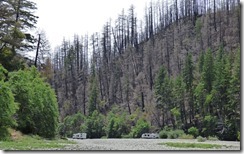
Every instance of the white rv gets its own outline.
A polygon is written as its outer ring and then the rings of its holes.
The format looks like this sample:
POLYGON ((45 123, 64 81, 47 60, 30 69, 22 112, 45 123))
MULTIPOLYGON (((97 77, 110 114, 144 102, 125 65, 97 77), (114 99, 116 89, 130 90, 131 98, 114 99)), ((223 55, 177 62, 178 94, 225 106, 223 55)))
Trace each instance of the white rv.
POLYGON ((71 138, 76 139, 86 139, 87 135, 86 133, 77 133, 72 135, 74 136, 71 138))
POLYGON ((141 138, 150 139, 158 139, 159 138, 159 134, 153 133, 146 133, 142 134, 141 138))

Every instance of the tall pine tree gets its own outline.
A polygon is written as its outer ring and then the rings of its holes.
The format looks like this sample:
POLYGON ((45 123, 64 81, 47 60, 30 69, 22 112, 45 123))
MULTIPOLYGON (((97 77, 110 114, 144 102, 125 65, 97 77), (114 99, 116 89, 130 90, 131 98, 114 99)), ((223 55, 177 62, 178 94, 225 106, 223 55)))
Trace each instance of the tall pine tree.
POLYGON ((97 109, 98 99, 98 82, 97 80, 95 68, 94 63, 92 66, 91 78, 90 83, 90 87, 89 100, 88 109, 89 115, 93 115, 91 114, 97 109))
POLYGON ((164 67, 162 66, 159 71, 159 73, 156 79, 155 88, 155 92, 157 100, 157 106, 163 113, 163 127, 165 124, 165 120, 168 120, 169 118, 167 112, 171 110, 173 106, 172 101, 172 83, 169 78, 164 67))
POLYGON ((193 118, 194 120, 194 109, 193 92, 193 88, 194 72, 194 68, 193 64, 192 55, 191 53, 188 53, 186 57, 184 66, 183 71, 183 81, 184 81, 187 93, 186 92, 187 98, 187 100, 189 104, 190 116, 189 114, 190 124, 192 121, 193 118))

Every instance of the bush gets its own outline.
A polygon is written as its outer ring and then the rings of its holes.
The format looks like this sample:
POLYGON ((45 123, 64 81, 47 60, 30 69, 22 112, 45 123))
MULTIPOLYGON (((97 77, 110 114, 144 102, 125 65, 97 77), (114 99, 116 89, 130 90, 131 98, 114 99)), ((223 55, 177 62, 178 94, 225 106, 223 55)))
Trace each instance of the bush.
POLYGON ((87 133, 87 137, 90 138, 101 138, 101 137, 106 135, 104 127, 104 116, 101 114, 96 110, 92 113, 93 114, 87 117, 83 126, 83 131, 87 133))
POLYGON ((39 135, 43 137, 50 138, 54 138, 57 132, 59 112, 58 114, 58 106, 56 96, 54 91, 49 84, 48 84, 41 78, 40 74, 36 68, 32 66, 32 68, 25 70, 19 70, 18 72, 14 72, 10 73, 9 83, 12 91, 15 96, 15 100, 19 103, 19 110, 17 110, 17 121, 18 125, 17 129, 26 134, 30 134, 39 135))
MULTIPOLYGON (((61 123, 58 129, 59 130, 59 134, 64 136, 67 137, 72 137, 72 136, 74 132, 73 127, 74 127, 73 122, 73 116, 67 116, 64 118, 64 122, 62 125, 61 123)), ((77 133, 76 131, 75 133, 77 133)))
POLYGON ((172 128, 168 126, 164 126, 163 130, 167 131, 167 132, 172 130, 172 128))
POLYGON ((10 136, 9 132, 8 132, 7 128, 12 126, 16 124, 14 119, 13 116, 15 113, 17 108, 17 104, 14 101, 14 96, 12 92, 9 87, 8 83, 4 82, 5 76, 4 74, 7 73, 7 69, 6 71, 0 64, 0 140, 8 140, 10 136))
POLYGON ((216 131, 215 130, 217 122, 217 118, 216 116, 212 116, 209 115, 205 116, 203 120, 203 126, 204 124, 205 128, 204 127, 201 133, 201 135, 205 137, 209 136, 213 136, 216 135, 216 131))
POLYGON ((218 138, 215 136, 208 136, 207 139, 211 141, 218 141, 218 138))
POLYGON ((185 134, 183 130, 174 130, 166 129, 168 130, 163 129, 165 130, 161 130, 159 134, 159 137, 164 139, 169 138, 170 139, 174 139, 178 138, 183 135, 185 134))
POLYGON ((205 142, 207 139, 205 137, 199 136, 197 138, 198 143, 199 142, 205 142))
POLYGON ((183 130, 174 130, 175 135, 176 133, 176 138, 178 138, 185 134, 183 130))
POLYGON ((3 126, 1 126, 0 129, 0 141, 9 141, 10 140, 10 136, 11 136, 9 132, 7 127, 3 126))
POLYGON ((101 139, 107 139, 109 137, 105 136, 102 136, 101 139))
POLYGON ((85 121, 85 116, 81 113, 79 112, 75 114, 70 116, 66 116, 64 119, 64 123, 63 124, 61 123, 58 128, 59 132, 59 135, 65 137, 65 136, 70 137, 75 133, 77 133, 81 131, 81 126, 85 121))
POLYGON ((236 127, 235 120, 226 120, 224 124, 223 125, 223 131, 219 131, 216 135, 221 140, 236 141, 238 138, 237 130, 240 128, 236 127))
POLYGON ((168 137, 168 132, 164 130, 161 130, 159 134, 159 137, 163 139, 169 138, 168 137))
POLYGON ((133 128, 132 129, 131 134, 133 138, 140 138, 143 133, 145 133, 149 132, 150 127, 147 121, 143 119, 139 119, 137 122, 135 127, 133 128))
POLYGON ((126 134, 129 133, 127 124, 126 123, 126 119, 124 115, 122 116, 117 115, 117 116, 111 112, 110 111, 108 118, 108 124, 106 128, 107 136, 109 138, 121 138, 122 136, 122 134, 126 134))
POLYGON ((175 131, 168 131, 168 139, 176 139, 177 137, 177 133, 176 135, 175 131))
POLYGON ((192 135, 196 138, 199 134, 199 132, 197 128, 196 127, 192 127, 188 129, 188 133, 191 135, 192 135))
POLYGON ((64 123, 59 123, 58 128, 58 133, 61 138, 65 138, 65 127, 64 123))

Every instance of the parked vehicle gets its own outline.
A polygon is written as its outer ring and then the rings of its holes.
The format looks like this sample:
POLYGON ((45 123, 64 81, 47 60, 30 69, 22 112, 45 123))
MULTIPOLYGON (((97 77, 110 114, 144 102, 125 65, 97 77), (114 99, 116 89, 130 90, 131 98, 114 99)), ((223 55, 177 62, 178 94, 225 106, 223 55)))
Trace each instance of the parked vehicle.
POLYGON ((72 135, 74 136, 71 138, 76 139, 86 139, 87 135, 87 133, 77 133, 72 135))
POLYGON ((151 139, 155 139, 159 138, 159 134, 153 133, 146 133, 142 134, 141 138, 151 139))

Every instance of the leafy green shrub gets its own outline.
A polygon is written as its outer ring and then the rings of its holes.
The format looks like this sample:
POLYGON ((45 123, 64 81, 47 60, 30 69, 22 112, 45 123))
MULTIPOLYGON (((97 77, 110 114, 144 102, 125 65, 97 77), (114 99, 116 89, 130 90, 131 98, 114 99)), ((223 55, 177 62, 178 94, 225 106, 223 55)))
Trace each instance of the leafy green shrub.
POLYGON ((7 73, 7 70, 5 69, 0 65, 0 140, 7 140, 10 136, 9 132, 8 132, 7 128, 12 126, 16 124, 14 119, 13 116, 15 113, 17 108, 17 104, 14 101, 14 96, 7 83, 3 81, 5 78, 4 74, 7 73))
POLYGON ((62 136, 73 137, 71 136, 75 133, 77 133, 81 131, 81 126, 85 121, 85 116, 79 112, 73 115, 69 116, 68 116, 64 118, 64 123, 59 125, 58 131, 59 129, 59 135, 62 136))
POLYGON ((145 133, 149 132, 150 127, 147 121, 143 119, 139 119, 137 122, 135 127, 133 128, 132 129, 131 134, 133 138, 140 138, 143 133, 145 133))
POLYGON ((217 117, 215 116, 208 115, 204 117, 203 124, 203 125, 206 127, 202 129, 201 135, 205 137, 209 136, 213 136, 216 135, 216 131, 215 130, 217 122, 217 117))
POLYGON ((58 111, 58 106, 56 96, 54 91, 49 84, 48 84, 41 78, 40 74, 35 67, 25 70, 19 70, 18 72, 14 72, 10 73, 9 83, 12 91, 15 96, 15 100, 19 103, 19 110, 17 110, 17 121, 18 125, 17 129, 26 134, 36 134, 47 138, 51 138, 55 137, 57 131, 59 114, 58 111))
POLYGON ((197 138, 198 143, 199 142, 205 142, 207 139, 205 137, 199 136, 197 138))
POLYGON ((1 126, 0 129, 0 141, 9 141, 10 140, 10 136, 11 136, 9 132, 7 127, 5 126, 1 126))
POLYGON ((194 139, 194 136, 187 134, 183 134, 183 135, 178 138, 180 139, 194 139))
POLYGON ((199 134, 199 132, 197 128, 196 127, 192 127, 188 129, 188 133, 191 135, 192 135, 196 138, 199 134))
POLYGON ((172 130, 171 127, 167 126, 164 126, 163 130, 167 131, 171 131, 172 130))
POLYGON ((122 136, 122 134, 126 134, 130 131, 128 131, 128 127, 126 123, 126 119, 124 115, 122 116, 118 116, 117 114, 117 116, 111 112, 110 111, 108 118, 108 124, 106 128, 107 133, 107 137, 110 138, 121 138, 122 136))
POLYGON ((185 134, 183 130, 176 129, 178 130, 174 130, 175 135, 176 133, 176 138, 178 138, 185 134))
POLYGON ((177 133, 176 135, 175 131, 171 131, 173 130, 169 131, 168 132, 168 138, 171 139, 176 139, 177 137, 177 133))
POLYGON ((74 124, 73 126, 73 116, 68 116, 64 118, 64 122, 63 125, 61 123, 59 129, 59 134, 60 134, 66 137, 72 137, 73 133, 74 133, 73 128, 74 124))
POLYGON ((107 139, 109 137, 105 136, 102 136, 101 139, 107 139))
POLYGON ((81 124, 85 122, 85 116, 80 112, 76 113, 74 116, 73 114, 72 122, 73 132, 75 133, 80 132, 80 128, 81 124))
POLYGON ((65 127, 64 123, 59 123, 58 128, 58 133, 61 138, 65 138, 65 127))
POLYGON ((104 127, 104 116, 101 114, 96 110, 91 114, 93 115, 88 116, 85 121, 84 125, 82 127, 83 130, 82 131, 87 133, 87 137, 90 138, 101 138, 101 137, 106 135, 104 127))
POLYGON ((163 139, 169 138, 168 137, 168 132, 165 130, 161 130, 159 133, 159 137, 163 139))
POLYGON ((233 118, 233 120, 226 120, 223 125, 223 129, 224 127, 223 131, 219 131, 216 135, 221 140, 236 141, 238 138, 237 130, 240 128, 236 127, 236 122, 233 118))
POLYGON ((208 136, 207 139, 211 141, 218 141, 218 138, 215 136, 208 136))
POLYGON ((171 130, 167 128, 167 130, 163 129, 165 130, 161 130, 159 134, 160 138, 162 138, 167 139, 165 138, 174 139, 179 138, 181 136, 185 134, 183 130, 171 130))

